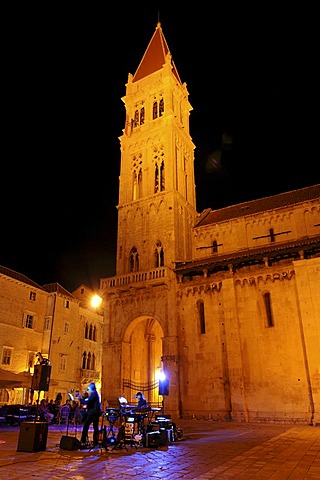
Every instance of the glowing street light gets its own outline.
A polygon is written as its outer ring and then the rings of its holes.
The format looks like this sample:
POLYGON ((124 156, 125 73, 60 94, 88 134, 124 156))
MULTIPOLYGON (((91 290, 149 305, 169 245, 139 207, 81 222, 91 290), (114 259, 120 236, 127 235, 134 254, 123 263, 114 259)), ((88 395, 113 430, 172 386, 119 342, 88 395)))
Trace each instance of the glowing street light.
POLYGON ((96 294, 92 297, 91 302, 91 306, 96 309, 100 307, 102 303, 102 299, 103 300, 98 294, 96 294))

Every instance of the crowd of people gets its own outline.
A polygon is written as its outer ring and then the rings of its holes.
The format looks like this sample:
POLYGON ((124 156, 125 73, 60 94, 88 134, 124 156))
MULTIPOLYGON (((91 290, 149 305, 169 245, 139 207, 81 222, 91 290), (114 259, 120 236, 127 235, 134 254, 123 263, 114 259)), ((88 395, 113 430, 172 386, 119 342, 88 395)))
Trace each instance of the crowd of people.
POLYGON ((61 424, 60 412, 63 407, 68 407, 69 411, 67 421, 71 423, 83 423, 86 412, 85 407, 76 399, 72 400, 69 398, 62 404, 62 396, 59 392, 55 400, 42 399, 39 404, 38 409, 38 413, 41 421, 45 421, 51 424, 61 424))

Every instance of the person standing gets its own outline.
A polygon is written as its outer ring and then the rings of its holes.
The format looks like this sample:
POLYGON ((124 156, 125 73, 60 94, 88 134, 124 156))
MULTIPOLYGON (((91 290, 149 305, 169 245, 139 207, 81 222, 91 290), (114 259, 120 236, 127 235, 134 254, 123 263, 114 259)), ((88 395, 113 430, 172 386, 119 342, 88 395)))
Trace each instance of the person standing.
POLYGON ((100 396, 96 389, 96 386, 94 382, 90 382, 87 389, 88 393, 88 397, 78 397, 81 404, 86 405, 86 417, 84 422, 80 441, 82 447, 87 446, 88 433, 91 423, 93 427, 93 446, 97 446, 99 442, 99 421, 101 413, 101 401, 100 396))

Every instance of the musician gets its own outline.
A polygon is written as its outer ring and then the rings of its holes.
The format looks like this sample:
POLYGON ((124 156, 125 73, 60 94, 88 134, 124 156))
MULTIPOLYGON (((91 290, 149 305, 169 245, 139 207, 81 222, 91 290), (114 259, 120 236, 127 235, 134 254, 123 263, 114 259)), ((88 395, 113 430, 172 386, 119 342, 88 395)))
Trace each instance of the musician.
POLYGON ((83 427, 80 441, 82 447, 86 447, 89 428, 92 422, 94 432, 93 433, 93 446, 97 446, 99 442, 99 421, 101 413, 101 401, 100 396, 96 389, 96 386, 94 382, 90 382, 87 389, 88 393, 88 397, 82 396, 84 397, 79 396, 77 397, 82 405, 86 405, 86 412, 87 412, 83 427))
POLYGON ((147 408, 147 401, 145 397, 142 392, 141 393, 140 391, 136 393, 135 398, 136 398, 138 399, 138 403, 137 407, 138 409, 142 409, 147 408))

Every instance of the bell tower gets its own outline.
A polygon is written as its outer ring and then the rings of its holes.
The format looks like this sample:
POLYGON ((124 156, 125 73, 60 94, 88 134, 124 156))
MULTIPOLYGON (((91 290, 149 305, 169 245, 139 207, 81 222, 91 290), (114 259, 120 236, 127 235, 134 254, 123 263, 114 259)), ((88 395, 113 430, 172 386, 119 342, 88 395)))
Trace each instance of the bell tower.
POLYGON ((197 213, 194 177, 194 146, 189 131, 189 116, 192 108, 189 102, 186 84, 182 84, 162 31, 161 25, 159 22, 134 76, 129 73, 126 94, 122 99, 126 110, 126 121, 122 136, 119 138, 121 146, 121 161, 119 189, 116 275, 123 275, 127 273, 146 271, 159 267, 174 268, 174 261, 186 261, 192 259, 192 239, 191 234, 197 213))

